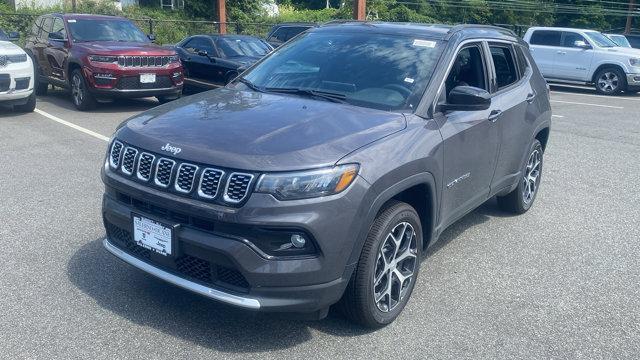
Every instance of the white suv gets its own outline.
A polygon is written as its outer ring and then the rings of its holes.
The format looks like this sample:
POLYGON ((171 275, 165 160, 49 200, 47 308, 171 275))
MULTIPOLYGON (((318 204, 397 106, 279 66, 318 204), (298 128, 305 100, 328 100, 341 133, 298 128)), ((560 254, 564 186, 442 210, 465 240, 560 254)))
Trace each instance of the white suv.
POLYGON ((525 34, 524 39, 530 46, 531 53, 544 77, 551 82, 557 82, 577 84, 593 84, 599 93, 611 95, 623 92, 640 92, 640 50, 619 47, 609 38, 597 31, 580 29, 544 27, 531 27, 525 34))
POLYGON ((35 109, 36 101, 36 97, 34 91, 34 67, 31 59, 21 48, 9 41, 9 38, 0 29, 0 106, 13 106, 13 109, 20 112, 31 112, 35 109))

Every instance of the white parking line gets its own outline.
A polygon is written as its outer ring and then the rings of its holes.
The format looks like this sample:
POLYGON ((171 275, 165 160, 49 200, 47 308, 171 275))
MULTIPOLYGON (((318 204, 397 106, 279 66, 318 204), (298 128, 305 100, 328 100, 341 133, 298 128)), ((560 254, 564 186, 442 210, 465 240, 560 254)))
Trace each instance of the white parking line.
POLYGON ((568 101, 554 100, 549 100, 552 102, 569 104, 580 105, 591 106, 609 108, 620 109, 624 109, 624 107, 598 104, 589 103, 575 102, 568 101))
POLYGON ((109 141, 109 137, 103 135, 82 127, 59 118, 46 112, 39 109, 35 109, 35 112, 54 121, 72 128, 99 139, 107 142, 109 141))
POLYGON ((621 96, 616 96, 614 97, 602 95, 588 94, 575 93, 569 92, 555 91, 551 91, 552 95, 553 94, 574 95, 579 96, 594 97, 604 99, 626 100, 633 101, 640 101, 640 97, 633 98, 621 96))

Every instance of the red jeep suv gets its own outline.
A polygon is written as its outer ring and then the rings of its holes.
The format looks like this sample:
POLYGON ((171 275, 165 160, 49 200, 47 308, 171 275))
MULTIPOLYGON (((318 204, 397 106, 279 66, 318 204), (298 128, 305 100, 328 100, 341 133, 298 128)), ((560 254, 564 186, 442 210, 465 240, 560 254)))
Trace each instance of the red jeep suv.
POLYGON ((153 36, 148 37, 130 21, 120 17, 70 14, 49 14, 38 17, 33 27, 32 31, 26 42, 25 49, 34 60, 36 77, 36 94, 45 94, 49 84, 70 89, 74 105, 81 110, 88 110, 95 106, 98 100, 123 97, 134 98, 155 96, 161 103, 178 98, 182 92, 183 80, 183 70, 180 60, 175 51, 152 44, 153 36))

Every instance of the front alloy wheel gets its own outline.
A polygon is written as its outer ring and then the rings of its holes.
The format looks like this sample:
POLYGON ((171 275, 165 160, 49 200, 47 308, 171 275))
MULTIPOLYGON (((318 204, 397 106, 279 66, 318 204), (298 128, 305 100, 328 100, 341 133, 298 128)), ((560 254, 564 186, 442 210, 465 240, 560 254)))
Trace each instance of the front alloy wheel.
POLYGON ((71 83, 71 94, 74 105, 80 110, 88 110, 93 108, 96 104, 95 100, 90 92, 88 91, 87 84, 80 70, 76 69, 72 72, 71 83))
POLYGON ((368 233, 356 267, 339 305, 344 314, 353 321, 366 327, 377 328, 384 326, 394 321, 402 311, 407 303, 415 286, 419 270, 422 247, 422 230, 419 216, 413 207, 406 203, 392 200, 377 215, 368 233))
POLYGON ((595 84, 596 89, 599 93, 607 95, 613 95, 618 94, 626 88, 626 79, 624 74, 619 69, 615 68, 604 68, 597 73, 595 79, 596 79, 595 84))

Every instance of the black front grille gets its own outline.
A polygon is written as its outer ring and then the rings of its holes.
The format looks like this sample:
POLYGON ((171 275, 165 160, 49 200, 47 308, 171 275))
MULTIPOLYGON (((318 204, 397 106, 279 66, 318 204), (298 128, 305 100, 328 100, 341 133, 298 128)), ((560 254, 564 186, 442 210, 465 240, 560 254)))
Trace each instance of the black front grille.
POLYGON ((111 84, 113 80, 108 78, 99 77, 95 77, 94 80, 95 84, 98 86, 107 86, 111 84))
POLYGON ((184 274, 195 279, 208 283, 213 283, 211 264, 209 261, 201 259, 200 258, 188 255, 179 257, 176 261, 176 267, 179 272, 184 274))
POLYGON ((130 175, 133 173, 135 163, 135 159, 138 152, 135 148, 127 147, 124 152, 123 158, 122 161, 122 166, 121 168, 123 173, 130 175))
MULTIPOLYGON (((106 230, 108 238, 114 245, 134 256, 154 265, 180 274, 188 278, 209 284, 223 287, 242 292, 246 292, 251 286, 246 279, 238 270, 226 265, 221 265, 208 259, 219 259, 220 255, 211 251, 200 248, 196 248, 185 245, 179 245, 178 248, 182 247, 186 249, 186 254, 184 252, 175 258, 166 257, 155 253, 136 244, 131 235, 130 231, 121 228, 108 221, 105 221, 106 230), (198 250, 197 254, 191 253, 198 250)), ((230 260, 223 261, 230 264, 230 260)))
POLYGON ((155 180, 156 184, 164 187, 168 187, 170 183, 172 171, 175 164, 175 162, 169 159, 163 158, 158 161, 156 172, 155 180))
POLYGON ((220 181, 225 172, 215 169, 208 168, 208 169, 203 170, 200 183, 199 190, 199 195, 206 198, 212 199, 216 197, 220 185, 220 181))
POLYGON ((152 166, 155 159, 154 155, 147 153, 141 153, 139 160, 137 173, 137 177, 142 180, 147 181, 150 179, 152 166))
POLYGON ((9 74, 0 74, 0 92, 8 91, 9 89, 11 80, 9 74))
POLYGON ((195 175, 199 167, 191 164, 183 163, 179 166, 177 175, 176 186, 176 190, 181 192, 188 193, 193 189, 193 186, 195 175))
POLYGON ((28 89, 28 88, 30 81, 30 77, 26 77, 24 78, 16 78, 15 81, 16 84, 15 89, 17 90, 21 90, 28 89))
POLYGON ((249 187, 253 179, 253 175, 249 174, 239 173, 233 173, 229 177, 225 193, 225 200, 231 202, 240 202, 248 195, 249 187))
POLYGON ((160 67, 168 65, 171 59, 167 56, 119 56, 118 59, 118 64, 122 67, 160 67))
POLYGON ((8 62, 8 56, 4 55, 0 55, 0 67, 3 67, 7 66, 8 62))
POLYGON ((158 89, 171 88, 173 84, 169 76, 156 76, 156 81, 153 83, 141 83, 139 76, 126 76, 119 79, 116 87, 121 90, 153 89, 158 89))
POLYGON ((122 150, 124 146, 122 143, 116 140, 113 144, 111 149, 110 156, 110 163, 112 167, 117 168, 120 164, 120 157, 122 150))

